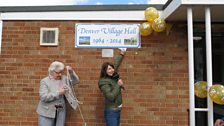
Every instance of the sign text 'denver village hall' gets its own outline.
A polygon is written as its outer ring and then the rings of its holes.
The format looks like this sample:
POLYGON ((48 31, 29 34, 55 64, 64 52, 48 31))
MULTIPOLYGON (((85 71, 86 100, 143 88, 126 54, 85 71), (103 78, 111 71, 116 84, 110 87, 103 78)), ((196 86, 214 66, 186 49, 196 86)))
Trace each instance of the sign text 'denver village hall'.
POLYGON ((75 39, 75 47, 78 48, 140 48, 140 39, 139 24, 76 24, 75 39))

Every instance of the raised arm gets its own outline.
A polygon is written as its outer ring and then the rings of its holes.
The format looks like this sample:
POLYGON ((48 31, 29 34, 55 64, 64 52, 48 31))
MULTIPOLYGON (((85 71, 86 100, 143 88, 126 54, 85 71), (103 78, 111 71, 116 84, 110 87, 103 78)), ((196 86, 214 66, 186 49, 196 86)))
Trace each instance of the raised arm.
POLYGON ((120 55, 116 58, 114 63, 115 71, 117 71, 122 61, 126 51, 126 49, 120 49, 121 51, 120 50, 120 55))

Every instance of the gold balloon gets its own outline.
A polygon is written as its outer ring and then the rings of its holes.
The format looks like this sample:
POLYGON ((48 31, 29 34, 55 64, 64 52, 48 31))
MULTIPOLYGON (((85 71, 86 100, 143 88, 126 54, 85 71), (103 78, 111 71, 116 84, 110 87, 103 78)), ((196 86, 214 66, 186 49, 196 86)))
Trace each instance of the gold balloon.
POLYGON ((148 7, 144 12, 145 18, 148 22, 152 23, 155 19, 159 17, 159 14, 156 8, 152 7, 148 7))
POLYGON ((195 83, 194 86, 195 95, 200 98, 206 98, 207 96, 207 82, 205 81, 199 81, 195 83))
POLYGON ((140 28, 140 33, 142 36, 146 36, 150 35, 153 31, 151 24, 149 22, 145 22, 141 24, 139 28, 140 28))
POLYGON ((224 105, 224 86, 219 84, 214 84, 216 85, 211 86, 209 90, 209 95, 212 101, 218 104, 224 105))
POLYGON ((157 32, 161 32, 165 30, 166 28, 166 23, 164 19, 158 18, 154 20, 152 24, 153 31, 154 30, 157 32))

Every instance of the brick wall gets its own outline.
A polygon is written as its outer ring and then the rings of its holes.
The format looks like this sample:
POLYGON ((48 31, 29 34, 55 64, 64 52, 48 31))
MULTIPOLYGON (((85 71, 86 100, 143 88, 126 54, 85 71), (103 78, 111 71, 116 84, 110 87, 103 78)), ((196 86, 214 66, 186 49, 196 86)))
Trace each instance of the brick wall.
MULTIPOLYGON (((66 65, 70 65, 75 69, 79 76, 81 81, 75 88, 76 94, 83 103, 81 107, 84 116, 88 126, 104 126, 103 111, 104 100, 98 88, 98 82, 101 65, 104 61, 109 61, 113 62, 113 58, 101 58, 101 49, 92 49, 74 48, 74 43, 75 21, 4 21, 3 26, 2 47, 2 51, 0 55, 0 121, 0 126, 37 126, 37 117, 36 108, 39 101, 39 81, 48 74, 47 70, 50 63, 55 60, 63 61, 66 65), (59 38, 59 46, 55 47, 44 47, 39 45, 40 27, 58 27, 60 35, 59 38)), ((175 24, 167 36, 166 32, 160 33, 154 33, 149 36, 141 38, 142 43, 142 47, 138 49, 128 49, 124 60, 120 68, 120 73, 125 85, 126 90, 123 93, 124 105, 121 116, 121 126, 188 126, 188 113, 187 111, 189 102, 188 95, 188 77, 187 54, 187 35, 185 27, 180 27, 175 24)), ((78 109, 74 111, 67 105, 67 113, 66 126, 82 126, 82 119, 78 109)), ((115 49, 115 56, 119 51, 115 49)), ((109 24, 114 22, 105 22, 109 24)))

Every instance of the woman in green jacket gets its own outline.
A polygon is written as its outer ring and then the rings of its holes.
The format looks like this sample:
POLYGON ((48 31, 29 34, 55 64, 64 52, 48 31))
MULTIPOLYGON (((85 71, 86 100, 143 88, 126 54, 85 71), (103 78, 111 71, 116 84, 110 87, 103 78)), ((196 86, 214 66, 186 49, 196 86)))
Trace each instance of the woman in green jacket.
POLYGON ((121 89, 124 89, 122 79, 119 78, 119 74, 117 72, 118 68, 121 63, 126 50, 127 49, 121 49, 120 55, 116 58, 114 65, 111 63, 107 62, 103 63, 101 70, 100 77, 100 79, 98 83, 99 87, 105 98, 105 104, 104 117, 106 122, 106 126, 119 126, 120 124, 120 114, 122 106, 122 98, 121 89))

